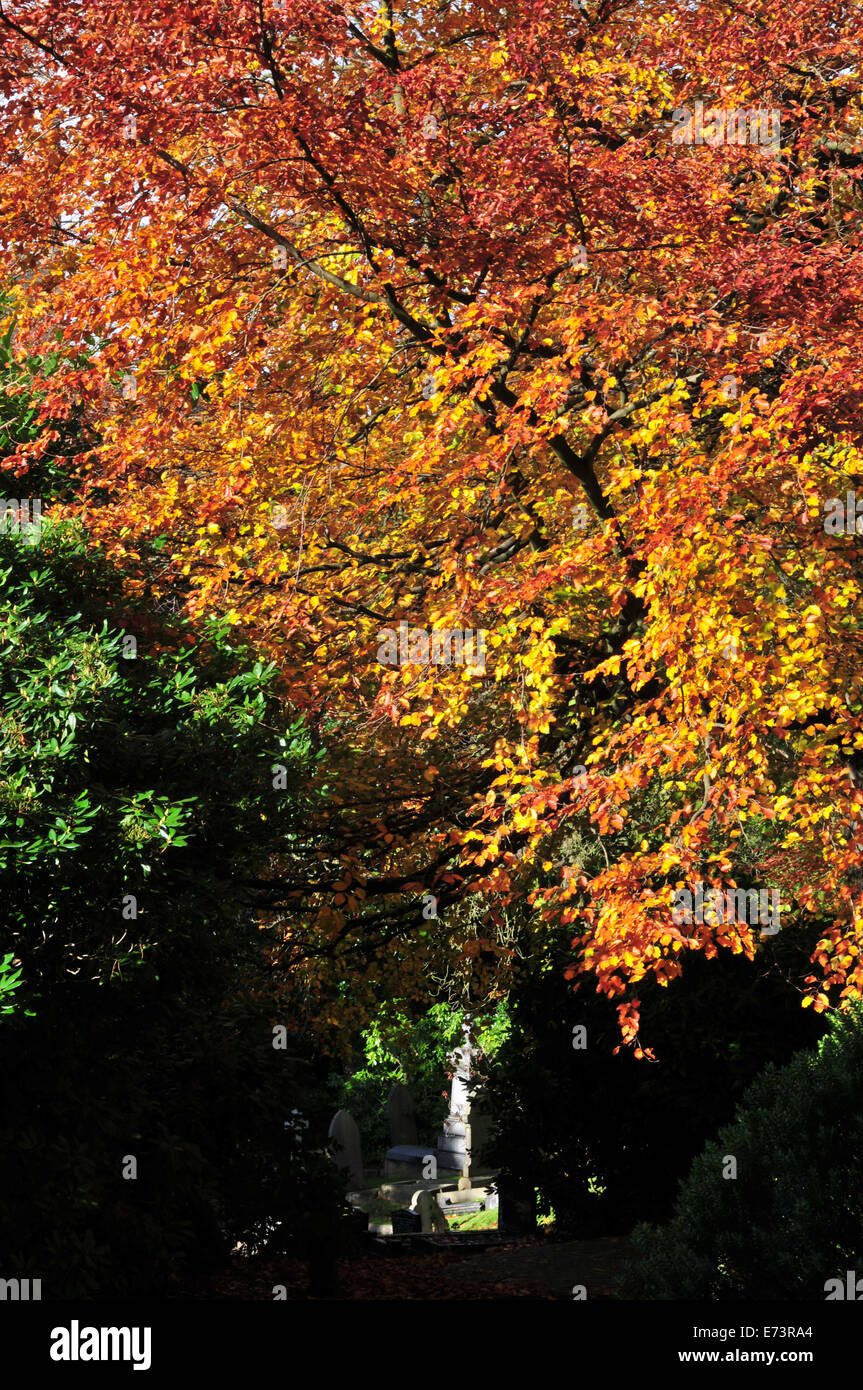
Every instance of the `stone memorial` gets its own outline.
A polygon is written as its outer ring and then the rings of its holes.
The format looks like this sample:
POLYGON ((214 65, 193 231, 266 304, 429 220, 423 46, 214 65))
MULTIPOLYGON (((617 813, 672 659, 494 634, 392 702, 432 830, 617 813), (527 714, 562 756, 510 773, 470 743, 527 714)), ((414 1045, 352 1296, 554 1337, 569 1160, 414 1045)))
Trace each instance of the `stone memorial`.
POLYGON ((452 1169, 467 1177, 469 1173, 471 1144, 470 1121, 471 1108, 469 1094, 473 1058, 479 1053, 470 1041, 471 1024, 469 1016, 462 1026, 465 1042, 450 1054, 448 1060, 455 1069, 452 1081, 450 1105, 450 1113, 444 1121, 443 1131, 437 1142, 438 1157, 441 1168, 452 1169))
POLYGON ((384 1175, 391 1178, 435 1178, 437 1174, 438 1157, 434 1146, 423 1146, 418 1144, 414 1100, 408 1088, 401 1083, 397 1083, 391 1088, 385 1107, 385 1113, 390 1133, 390 1146, 385 1156, 384 1175))
POLYGON ((393 1211, 390 1217, 393 1235, 416 1234, 422 1231, 422 1222, 420 1214, 413 1210, 407 1208, 393 1211))
POLYGON ((448 1224, 439 1204, 435 1192, 428 1189, 423 1189, 414 1193, 411 1206, 418 1213, 421 1223, 421 1229, 422 1233, 441 1232, 447 1232, 448 1224))
POLYGON ((438 1177, 438 1154, 435 1146, 407 1145, 396 1145, 387 1150, 384 1165, 384 1177, 396 1180, 408 1178, 432 1179, 438 1177))
POLYGON ((391 1088, 385 1107, 385 1113, 388 1124, 391 1147, 416 1146, 418 1142, 414 1100, 409 1089, 403 1083, 397 1083, 391 1088))
POLYGON ((348 1111, 341 1109, 334 1116, 329 1128, 329 1145, 331 1154, 337 1166, 349 1170, 351 1184, 357 1189, 363 1187, 364 1175, 360 1135, 355 1121, 348 1111))

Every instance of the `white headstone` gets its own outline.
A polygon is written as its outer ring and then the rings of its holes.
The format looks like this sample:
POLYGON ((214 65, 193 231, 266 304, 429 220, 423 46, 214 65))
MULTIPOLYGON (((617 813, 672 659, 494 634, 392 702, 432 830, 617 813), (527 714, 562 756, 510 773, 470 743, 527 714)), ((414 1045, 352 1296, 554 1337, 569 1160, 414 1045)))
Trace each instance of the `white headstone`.
POLYGON ((338 1167, 349 1169, 352 1184, 357 1188, 363 1187, 363 1167, 360 1134, 355 1121, 348 1111, 341 1109, 334 1116, 329 1128, 330 1152, 338 1167))

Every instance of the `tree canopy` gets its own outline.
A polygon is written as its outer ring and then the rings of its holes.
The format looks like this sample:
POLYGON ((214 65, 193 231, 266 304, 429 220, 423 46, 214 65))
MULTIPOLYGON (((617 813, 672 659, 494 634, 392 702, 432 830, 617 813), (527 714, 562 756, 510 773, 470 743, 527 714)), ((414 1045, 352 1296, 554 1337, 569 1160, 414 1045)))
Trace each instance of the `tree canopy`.
POLYGON ((672 980, 687 950, 756 952, 758 928, 747 922, 674 924, 671 897, 680 884, 779 888, 783 927, 823 922, 802 993, 816 1010, 861 991, 860 762, 862 752, 860 537, 824 526, 827 503, 863 485, 861 442, 860 3, 517 0, 201 3, 12 0, 3 6, 0 219, 17 360, 57 347, 65 364, 41 383, 44 428, 17 445, 4 464, 12 484, 56 444, 58 421, 79 421, 82 491, 64 505, 125 570, 129 588, 198 615, 218 611, 279 668, 282 694, 318 728, 329 750, 317 784, 327 797, 262 890, 292 962, 353 979, 358 1010, 373 979, 402 994, 443 957, 507 959, 506 904, 528 894, 535 920, 572 925, 574 979, 588 971, 619 1004, 624 1038, 637 1036, 639 979, 672 980), (403 624, 430 632, 486 633, 482 663, 431 665, 420 641, 394 666, 379 660, 386 632, 403 624), (743 115, 750 139, 677 138, 697 104, 743 115), (435 895, 441 921, 423 919, 421 894, 435 895), (460 903, 480 893, 484 925, 460 903))

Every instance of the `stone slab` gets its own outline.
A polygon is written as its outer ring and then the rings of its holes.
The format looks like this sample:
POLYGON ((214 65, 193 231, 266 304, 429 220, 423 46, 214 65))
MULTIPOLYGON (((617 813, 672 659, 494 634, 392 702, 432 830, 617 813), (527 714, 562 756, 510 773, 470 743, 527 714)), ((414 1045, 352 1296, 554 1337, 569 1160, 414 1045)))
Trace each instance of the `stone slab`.
POLYGON ((410 1145, 396 1145, 387 1150, 386 1158, 396 1161, 408 1161, 436 1156, 436 1149, 430 1146, 410 1145))
POLYGON ((436 1150, 429 1147, 406 1145, 399 1145, 387 1150, 384 1165, 384 1177, 389 1178, 397 1178, 403 1174, 407 1177, 420 1178, 425 1176, 423 1170, 428 1167, 429 1159, 434 1165, 429 1175, 436 1178, 439 1170, 439 1162, 436 1150))

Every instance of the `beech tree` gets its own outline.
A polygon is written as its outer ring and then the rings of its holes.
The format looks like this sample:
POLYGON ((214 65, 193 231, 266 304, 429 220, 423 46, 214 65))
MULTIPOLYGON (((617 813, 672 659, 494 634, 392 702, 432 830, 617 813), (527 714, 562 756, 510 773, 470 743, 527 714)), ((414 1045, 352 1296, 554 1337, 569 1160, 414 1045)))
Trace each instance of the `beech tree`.
POLYGON ((624 1038, 637 1039, 639 979, 672 980, 687 950, 757 952, 757 923, 672 921, 677 888, 778 887, 783 928, 823 919, 802 1001, 819 1011, 861 992, 861 809, 860 541, 854 524, 861 473, 860 4, 517 0, 201 3, 3 0, 1 254, 15 293, 16 353, 33 353, 60 339, 71 365, 44 384, 45 430, 6 460, 12 474, 35 465, 68 411, 86 419, 94 440, 76 458, 85 490, 70 506, 138 590, 181 601, 191 616, 222 612, 280 669, 285 695, 332 739, 324 777, 332 799, 289 864, 276 862, 261 891, 284 935, 284 963, 355 982, 344 1011, 362 1010, 373 978, 403 993, 432 960, 506 956, 506 903, 529 891, 534 920, 572 925, 574 980, 588 972, 619 1004, 624 1038), (384 630, 485 633, 483 665, 427 664, 421 642, 394 666, 378 660, 384 630), (454 905, 480 893, 486 924, 454 905), (600 859, 567 851, 574 827, 600 859), (421 894, 435 897, 440 923, 421 914, 421 894))

